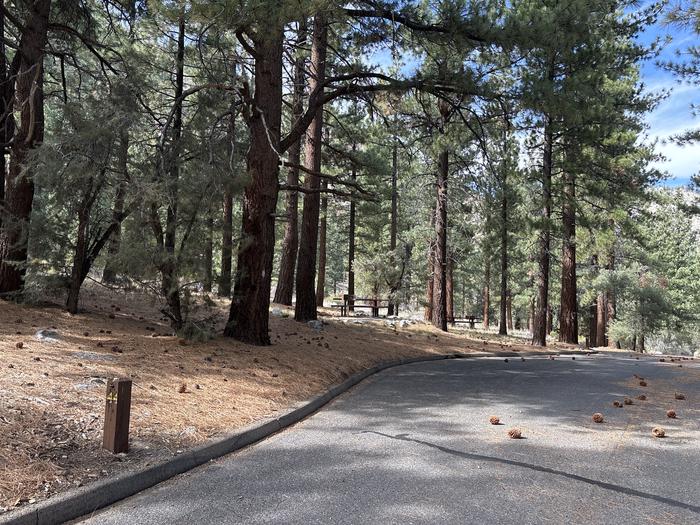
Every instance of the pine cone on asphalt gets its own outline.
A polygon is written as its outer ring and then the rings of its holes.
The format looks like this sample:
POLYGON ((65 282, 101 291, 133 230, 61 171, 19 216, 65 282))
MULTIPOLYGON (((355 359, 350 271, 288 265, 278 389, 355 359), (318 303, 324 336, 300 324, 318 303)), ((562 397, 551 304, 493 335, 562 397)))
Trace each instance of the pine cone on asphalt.
POLYGON ((521 430, 518 428, 511 428, 508 432, 509 437, 513 439, 520 439, 522 436, 521 430))
POLYGON ((659 427, 655 427, 652 429, 652 433, 654 437, 661 438, 665 437, 665 432, 663 428, 659 427))

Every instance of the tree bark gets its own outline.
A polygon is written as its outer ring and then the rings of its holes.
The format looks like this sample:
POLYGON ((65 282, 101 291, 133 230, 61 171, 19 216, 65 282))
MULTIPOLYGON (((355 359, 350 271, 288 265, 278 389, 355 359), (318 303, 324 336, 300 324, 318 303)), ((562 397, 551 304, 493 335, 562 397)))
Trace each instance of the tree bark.
POLYGON ((76 244, 70 282, 69 290, 66 303, 66 308, 69 313, 74 314, 78 313, 79 301, 79 292, 85 277, 82 270, 87 256, 87 231, 89 223, 89 209, 85 206, 81 206, 78 215, 78 227, 76 239, 76 244))
POLYGON ((512 295, 509 289, 507 292, 507 300, 506 304, 507 310, 507 329, 512 331, 514 327, 513 325, 512 302, 512 295))
MULTIPOLYGON (((322 132, 323 124, 323 105, 319 105, 316 109, 313 119, 307 131, 307 139, 305 147, 305 166, 313 173, 308 173, 305 178, 305 188, 313 192, 304 194, 302 219, 297 266, 296 288, 295 321, 304 322, 317 319, 315 284, 315 277, 319 222, 320 194, 320 178, 315 174, 321 171, 322 132)), ((312 42, 309 91, 314 92, 324 82, 325 76, 327 44, 327 22, 323 13, 317 13, 314 17, 314 26, 312 42)))
MULTIPOLYGON (((8 152, 8 146, 11 142, 12 137, 14 133, 14 120, 11 108, 13 102, 12 98, 14 93, 12 79, 8 78, 8 67, 5 40, 5 17, 4 10, 0 9, 0 210, 3 209, 5 193, 5 182, 7 165, 6 160, 6 156, 8 152)), ((2 224, 2 213, 0 213, 0 228, 2 224)))
POLYGON ((490 325, 489 313, 490 311, 490 291, 491 269, 491 265, 490 254, 487 246, 484 254, 485 258, 484 277, 484 285, 482 291, 482 297, 483 305, 482 314, 483 320, 482 324, 484 328, 488 329, 490 325))
MULTIPOLYGON (((616 297, 614 291, 609 289, 607 292, 608 305, 607 311, 606 324, 609 330, 610 325, 615 321, 617 312, 616 297)), ((609 270, 615 270, 615 257, 614 248, 613 246, 609 258, 609 270)), ((608 338, 608 346, 612 348, 621 348, 621 342, 608 338)))
POLYGON ((589 325, 588 346, 593 348, 598 346, 597 331, 597 300, 594 300, 589 306, 589 319, 590 317, 589 325))
MULTIPOLYGON (((165 312, 170 317, 172 329, 179 330, 183 327, 183 320, 180 293, 179 276, 176 249, 179 197, 180 154, 183 120, 182 96, 184 89, 185 18, 184 7, 179 18, 179 27, 176 57, 175 86, 174 98, 175 102, 171 142, 167 156, 167 176, 165 183, 167 197, 166 220, 159 266, 161 274, 161 291, 166 300, 167 308, 165 312)), ((155 220, 157 214, 154 209, 153 214, 155 220)))
POLYGON ((577 292, 576 257, 576 227, 575 204, 575 174, 568 170, 564 174, 564 180, 562 214, 563 237, 562 250, 562 259, 560 327, 559 340, 567 343, 578 344, 578 315, 577 292))
POLYGON ((454 275, 454 261, 451 255, 448 259, 447 268, 446 297, 447 312, 447 316, 448 322, 453 323, 455 318, 454 309, 454 283, 453 279, 454 275))
POLYGON ((31 173, 25 173, 24 166, 29 152, 43 141, 44 131, 43 60, 46 43, 51 0, 36 0, 30 4, 28 19, 21 35, 17 53, 18 59, 14 61, 12 71, 15 75, 15 111, 20 113, 20 126, 15 130, 11 151, 9 172, 5 182, 4 215, 0 229, 0 296, 11 296, 21 291, 26 270, 28 230, 34 195, 34 186, 31 173))
POLYGON ((432 317, 432 324, 443 331, 447 331, 447 292, 446 288, 447 258, 447 192, 448 170, 448 151, 444 150, 439 154, 437 181, 437 192, 435 222, 436 243, 435 243, 433 296, 432 317))
POLYGON ((508 326, 509 308, 508 275, 508 210, 507 187, 507 172, 504 166, 501 181, 501 219, 500 223, 501 231, 500 254, 500 296, 499 335, 507 335, 507 329, 513 326, 508 326))
MULTIPOLYGON (((394 138, 392 153, 391 204, 390 229, 390 250, 393 264, 395 262, 394 257, 397 245, 398 215, 398 193, 397 189, 398 177, 398 141, 394 138)), ((398 305, 393 302, 393 297, 388 308, 388 315, 398 315, 398 305)), ((392 291, 395 293, 398 289, 400 283, 392 283, 392 291)))
POLYGON ((426 287, 426 302, 424 312, 424 320, 432 322, 434 302, 435 265, 435 241, 432 240, 428 248, 428 277, 426 287))
POLYGON ((551 193, 553 140, 552 119, 547 115, 544 131, 544 141, 542 183, 542 210, 541 215, 542 221, 538 244, 538 252, 537 297, 536 307, 533 321, 532 336, 532 344, 538 346, 546 346, 549 283, 550 263, 551 227, 550 225, 552 197, 551 193))
MULTIPOLYGON (((327 217, 328 199, 324 196, 321 200, 320 220, 319 231, 319 238, 318 271, 316 293, 316 303, 317 307, 323 307, 323 303, 325 296, 326 258, 327 217)), ((327 180, 321 182, 323 190, 327 188, 327 180)))
MULTIPOLYGON (((350 203, 349 218, 348 249, 348 295, 352 298, 355 294, 355 273, 354 269, 355 249, 356 212, 356 208, 355 199, 351 197, 350 203)), ((357 174, 355 165, 353 162, 351 170, 351 180, 354 184, 357 179, 357 174)), ((354 302, 351 298, 348 305, 348 312, 354 312, 354 302)), ((356 144, 352 143, 352 148, 353 154, 356 150, 356 144)))
POLYGON ((223 335, 256 345, 270 345, 268 329, 271 280, 275 240, 275 215, 278 193, 278 154, 280 139, 282 96, 282 65, 283 27, 273 25, 266 30, 266 35, 257 35, 255 43, 255 90, 248 125, 250 132, 250 145, 247 155, 247 170, 250 181, 244 191, 242 222, 242 244, 238 253, 234 291, 229 316, 223 335))
POLYGON ((607 346, 607 308, 608 310, 607 301, 607 294, 604 292, 600 292, 597 297, 596 306, 596 341, 597 345, 602 347, 607 346))
MULTIPOLYGON (((292 306, 295 275, 295 268, 299 244, 298 205, 299 196, 297 191, 291 190, 286 193, 286 213, 287 217, 282 244, 279 274, 274 299, 276 303, 292 306)), ((291 127, 293 127, 302 115, 304 110, 303 103, 305 80, 305 58, 300 49, 304 47, 307 39, 306 19, 302 19, 299 24, 297 39, 298 50, 294 65, 294 82, 291 119, 291 127)), ((297 166, 301 163, 301 148, 302 142, 301 138, 292 144, 289 150, 289 159, 292 166, 287 173, 287 184, 292 187, 299 185, 299 170, 297 166)))
POLYGON ((209 294, 212 290, 213 280, 213 228, 214 230, 213 218, 211 210, 208 210, 206 220, 206 233, 204 255, 204 268, 203 291, 209 294))
POLYGON ((219 278, 218 291, 218 297, 231 297, 232 262, 233 246, 233 195, 231 190, 227 187, 224 191, 223 204, 222 246, 221 257, 221 273, 219 278))

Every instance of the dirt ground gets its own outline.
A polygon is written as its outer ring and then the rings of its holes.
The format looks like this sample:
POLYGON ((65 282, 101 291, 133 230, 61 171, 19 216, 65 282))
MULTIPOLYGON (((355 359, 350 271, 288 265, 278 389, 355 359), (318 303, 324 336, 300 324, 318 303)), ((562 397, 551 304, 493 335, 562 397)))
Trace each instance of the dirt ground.
MULTIPOLYGON (((200 343, 186 342, 176 337, 158 310, 158 303, 153 297, 89 288, 83 292, 82 314, 71 316, 62 310, 59 303, 33 307, 0 302, 0 513, 129 468, 139 468, 163 459, 220 434, 229 432, 316 394, 356 372, 379 362, 404 357, 457 352, 530 351, 534 348, 512 338, 502 339, 467 329, 446 335, 423 323, 390 326, 386 321, 346 320, 331 317, 332 310, 323 310, 325 327, 319 332, 288 317, 291 311, 278 306, 271 318, 272 347, 254 347, 221 337, 200 343), (101 449, 105 389, 106 379, 114 377, 133 378, 132 407, 130 430, 131 449, 128 454, 114 456, 101 449), (37 334, 41 329, 56 333, 56 340, 39 340, 37 334)), ((228 302, 211 301, 197 313, 219 334, 224 326, 228 302)))

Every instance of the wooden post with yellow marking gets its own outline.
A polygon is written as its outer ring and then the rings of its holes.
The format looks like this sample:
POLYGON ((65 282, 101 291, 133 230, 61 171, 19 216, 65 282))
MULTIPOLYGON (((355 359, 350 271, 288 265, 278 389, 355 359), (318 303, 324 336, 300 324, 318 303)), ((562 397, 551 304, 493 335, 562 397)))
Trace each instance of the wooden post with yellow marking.
POLYGON ((108 450, 113 453, 122 453, 128 451, 128 441, 130 414, 131 396, 132 383, 131 379, 120 378, 108 379, 107 385, 103 440, 103 448, 108 450))

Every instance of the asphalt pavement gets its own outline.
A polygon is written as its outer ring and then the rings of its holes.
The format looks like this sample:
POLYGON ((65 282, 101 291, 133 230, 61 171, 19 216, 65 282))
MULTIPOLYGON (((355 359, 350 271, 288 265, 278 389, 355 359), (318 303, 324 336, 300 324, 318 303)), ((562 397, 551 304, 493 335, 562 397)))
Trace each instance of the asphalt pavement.
POLYGON ((626 353, 590 356, 543 358, 490 358, 441 361, 400 366, 375 375, 306 420, 255 445, 170 480, 84 519, 87 524, 221 524, 225 523, 342 524, 394 523, 399 524, 472 523, 486 524, 567 523, 639 523, 700 524, 700 360, 660 363, 656 358, 630 358, 626 353), (661 425, 667 433, 663 440, 652 436, 651 429, 661 425), (513 427, 521 429, 523 439, 511 439, 506 432, 513 427), (612 402, 631 398, 634 404, 615 409, 612 402), (605 423, 595 424, 590 417, 595 411, 604 414, 605 423), (489 416, 498 416, 503 424, 490 425, 489 416), (668 409, 676 409, 677 419, 666 418, 668 409), (686 400, 674 399, 677 392, 685 394, 686 400), (646 401, 634 399, 641 394, 648 396, 646 401), (648 382, 643 387, 635 374, 648 382))

